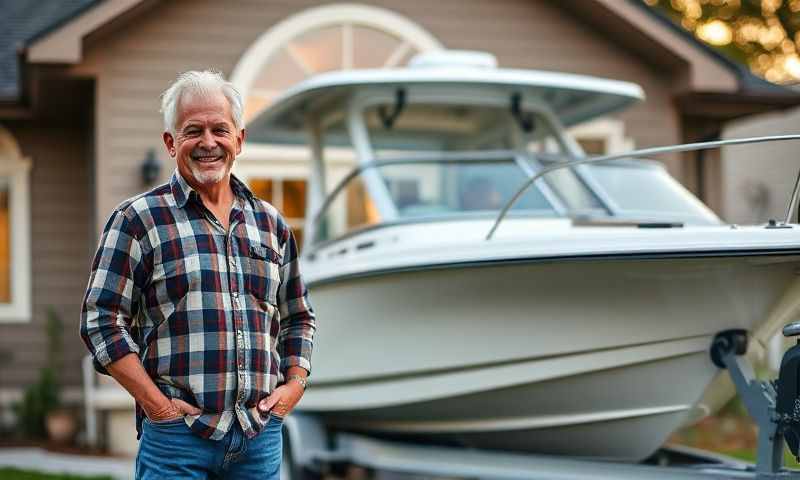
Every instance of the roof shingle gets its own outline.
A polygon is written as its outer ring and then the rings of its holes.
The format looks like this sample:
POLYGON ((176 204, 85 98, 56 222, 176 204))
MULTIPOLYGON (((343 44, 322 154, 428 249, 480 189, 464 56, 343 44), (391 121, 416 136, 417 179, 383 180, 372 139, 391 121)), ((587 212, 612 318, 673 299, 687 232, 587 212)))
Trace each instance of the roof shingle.
POLYGON ((21 93, 20 82, 20 69, 19 52, 33 39, 40 36, 98 3, 100 0, 0 0, 0 35, 0 101, 13 101, 18 99, 21 93))

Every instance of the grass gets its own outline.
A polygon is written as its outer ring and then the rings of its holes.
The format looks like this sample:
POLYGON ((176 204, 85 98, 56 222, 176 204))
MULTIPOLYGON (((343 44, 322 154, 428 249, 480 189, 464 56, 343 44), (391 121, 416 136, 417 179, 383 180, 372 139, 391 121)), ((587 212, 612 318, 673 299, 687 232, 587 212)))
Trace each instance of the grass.
MULTIPOLYGON (((670 437, 670 442, 719 453, 750 462, 755 463, 757 454, 757 428, 749 416, 738 397, 734 397, 728 404, 715 415, 707 418, 692 426, 677 432, 670 437)), ((784 465, 789 468, 800 469, 800 464, 785 446, 784 451, 784 465)))
POLYGON ((112 480, 112 477, 106 476, 80 476, 65 474, 50 474, 27 470, 22 470, 14 468, 4 467, 0 467, 0 477, 4 480, 112 480))

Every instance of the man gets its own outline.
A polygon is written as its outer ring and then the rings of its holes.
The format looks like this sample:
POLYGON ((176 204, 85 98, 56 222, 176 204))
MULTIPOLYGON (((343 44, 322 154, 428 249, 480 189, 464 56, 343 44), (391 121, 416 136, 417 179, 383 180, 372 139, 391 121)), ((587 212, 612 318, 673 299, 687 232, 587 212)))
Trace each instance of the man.
POLYGON ((165 126, 163 140, 168 153, 178 165, 169 182, 119 204, 107 222, 94 259, 81 317, 81 336, 94 357, 97 370, 111 375, 135 398, 139 447, 136 463, 136 478, 278 478, 281 455, 281 422, 302 397, 309 371, 315 320, 300 273, 295 241, 288 225, 273 206, 256 198, 230 171, 245 138, 240 93, 216 71, 190 71, 180 75, 161 97, 165 126))

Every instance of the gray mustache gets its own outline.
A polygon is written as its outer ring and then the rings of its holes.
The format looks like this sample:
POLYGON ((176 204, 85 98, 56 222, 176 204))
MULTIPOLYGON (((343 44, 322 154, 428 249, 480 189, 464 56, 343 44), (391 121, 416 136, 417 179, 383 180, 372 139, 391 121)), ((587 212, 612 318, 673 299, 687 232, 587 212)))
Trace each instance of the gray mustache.
POLYGON ((208 156, 222 156, 224 152, 220 149, 207 150, 203 149, 193 149, 190 155, 192 158, 208 156))

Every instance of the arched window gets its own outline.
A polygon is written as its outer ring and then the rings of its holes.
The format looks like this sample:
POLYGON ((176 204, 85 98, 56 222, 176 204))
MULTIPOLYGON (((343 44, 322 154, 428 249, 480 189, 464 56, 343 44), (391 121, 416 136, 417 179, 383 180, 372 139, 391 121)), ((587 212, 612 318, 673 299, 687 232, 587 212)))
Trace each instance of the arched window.
POLYGON ((30 162, 23 158, 17 145, 10 133, 0 125, 0 322, 13 321, 28 321, 31 317, 30 243, 29 176, 30 162))
MULTIPOLYGON (((240 90, 245 99, 245 120, 249 121, 289 87, 313 75, 336 70, 402 67, 414 55, 420 52, 443 49, 442 45, 431 35, 407 18, 385 9, 365 5, 344 4, 312 8, 288 18, 265 32, 244 54, 234 69, 230 79, 240 90)), ((235 167, 235 173, 249 185, 256 195, 275 205, 287 218, 297 237, 302 238, 305 212, 306 179, 308 175, 308 151, 304 148, 267 146, 247 144, 235 167)), ((350 168, 347 161, 341 163, 341 169, 350 168)))

